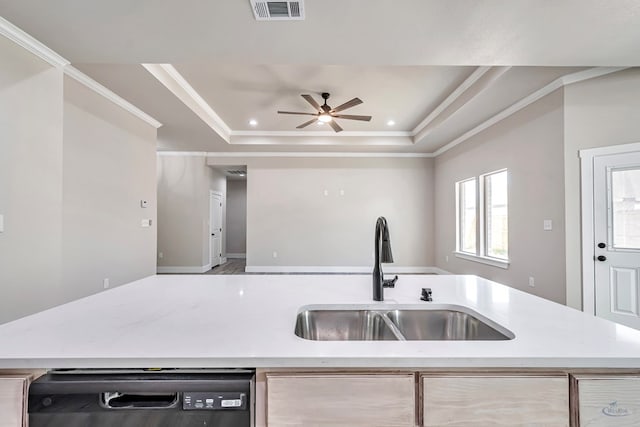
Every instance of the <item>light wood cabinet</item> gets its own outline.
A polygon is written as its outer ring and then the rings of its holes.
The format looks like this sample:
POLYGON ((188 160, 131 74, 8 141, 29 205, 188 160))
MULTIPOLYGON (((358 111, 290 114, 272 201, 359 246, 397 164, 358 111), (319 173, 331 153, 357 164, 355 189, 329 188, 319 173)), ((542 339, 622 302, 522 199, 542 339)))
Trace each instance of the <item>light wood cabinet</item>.
POLYGON ((593 427, 635 427, 640 426, 640 376, 629 376, 621 375, 617 376, 605 375, 576 375, 571 378, 572 399, 571 406, 573 417, 572 427, 579 427, 585 426, 593 427))
POLYGON ((497 375, 434 375, 422 374, 421 381, 423 403, 422 408, 422 425, 426 427, 436 426, 440 427, 451 426, 459 427, 466 426, 545 426, 562 427, 569 426, 569 387, 567 375, 549 376, 497 375))
POLYGON ((29 378, 22 376, 10 376, 8 377, 0 377, 0 427, 21 427, 26 426, 26 396, 29 378))
POLYGON ((312 427, 338 426, 361 427, 414 427, 416 419, 416 388, 414 373, 386 374, 266 374, 266 400, 267 426, 272 427, 305 426, 312 427))

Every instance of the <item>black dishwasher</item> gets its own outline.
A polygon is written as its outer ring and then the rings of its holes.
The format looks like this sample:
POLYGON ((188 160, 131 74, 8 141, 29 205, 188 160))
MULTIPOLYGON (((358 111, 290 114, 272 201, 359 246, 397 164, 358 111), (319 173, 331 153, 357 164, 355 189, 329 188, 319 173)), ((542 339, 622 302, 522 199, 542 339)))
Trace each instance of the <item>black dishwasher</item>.
POLYGON ((188 427, 194 426, 219 427, 248 427, 252 425, 253 409, 254 371, 242 369, 229 370, 108 370, 78 370, 52 371, 32 383, 29 390, 28 410, 30 427, 188 427))

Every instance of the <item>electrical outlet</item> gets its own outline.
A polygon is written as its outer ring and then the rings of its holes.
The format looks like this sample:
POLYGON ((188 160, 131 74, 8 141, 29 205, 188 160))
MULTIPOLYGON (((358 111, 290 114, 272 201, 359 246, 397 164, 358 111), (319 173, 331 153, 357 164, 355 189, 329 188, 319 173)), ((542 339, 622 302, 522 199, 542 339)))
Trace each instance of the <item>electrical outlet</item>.
POLYGON ((104 289, 108 289, 110 286, 110 282, 109 278, 105 278, 104 280, 103 278, 103 287, 104 289))
POLYGON ((449 260, 449 256, 447 256, 449 255, 445 256, 445 262, 447 262, 448 264, 449 260))
POLYGON ((535 281, 534 277, 530 276, 528 280, 528 285, 531 287, 535 287, 535 281))
POLYGON ((163 259, 163 252, 159 252, 158 254, 158 258, 161 259, 163 259))
POLYGON ((1 213, 0 216, 0 233, 4 232, 4 217, 1 213))
POLYGON ((277 258, 278 257, 278 253, 275 251, 273 251, 273 255, 272 253, 273 258, 277 258))

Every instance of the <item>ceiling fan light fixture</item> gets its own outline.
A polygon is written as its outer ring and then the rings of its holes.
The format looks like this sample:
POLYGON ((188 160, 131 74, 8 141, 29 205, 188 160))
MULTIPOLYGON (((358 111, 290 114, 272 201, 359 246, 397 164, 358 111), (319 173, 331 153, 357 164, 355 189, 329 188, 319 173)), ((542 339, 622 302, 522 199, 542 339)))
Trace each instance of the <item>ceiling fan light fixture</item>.
POLYGON ((318 115, 318 121, 319 121, 323 123, 327 123, 331 121, 332 119, 331 115, 325 113, 318 115))

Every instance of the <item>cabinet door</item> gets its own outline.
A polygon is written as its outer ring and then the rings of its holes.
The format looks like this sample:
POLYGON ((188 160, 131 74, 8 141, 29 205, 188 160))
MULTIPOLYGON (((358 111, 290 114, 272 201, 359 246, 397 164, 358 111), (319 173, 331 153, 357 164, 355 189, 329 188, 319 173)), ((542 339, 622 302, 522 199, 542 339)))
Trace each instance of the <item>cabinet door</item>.
POLYGON ((27 385, 27 379, 18 377, 12 378, 8 378, 0 377, 0 427, 21 427, 26 425, 26 412, 25 397, 27 385))
POLYGON ((572 378, 572 411, 574 415, 574 426, 613 427, 635 427, 640 426, 640 377, 624 376, 613 377, 609 376, 577 376, 572 378))
POLYGON ((413 374, 338 374, 334 375, 324 374, 267 374, 267 427, 304 426, 379 427, 413 427, 415 423, 415 379, 413 374))
POLYGON ((568 378, 563 376, 433 376, 423 375, 422 380, 423 406, 423 426, 451 426, 543 426, 564 427, 569 426, 569 391, 568 378))

